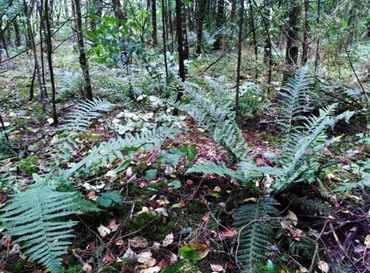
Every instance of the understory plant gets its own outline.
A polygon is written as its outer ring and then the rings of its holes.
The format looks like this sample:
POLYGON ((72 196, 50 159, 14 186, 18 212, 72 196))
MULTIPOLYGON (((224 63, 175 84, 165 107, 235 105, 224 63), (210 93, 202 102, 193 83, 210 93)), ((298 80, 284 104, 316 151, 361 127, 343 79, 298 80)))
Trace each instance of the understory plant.
MULTIPOLYGON (((338 114, 336 104, 329 105, 319 110, 317 115, 312 115, 311 97, 313 81, 307 68, 302 68, 277 95, 281 109, 278 123, 284 135, 284 139, 282 147, 282 154, 274 157, 275 166, 259 166, 246 154, 240 157, 236 169, 232 169, 222 162, 211 162, 207 161, 196 164, 187 170, 188 173, 216 174, 222 176, 226 175, 236 179, 255 190, 254 194, 257 198, 251 203, 243 205, 234 211, 234 223, 239 232, 237 242, 236 259, 241 265, 244 272, 259 272, 259 265, 266 260, 273 247, 274 234, 272 230, 279 225, 274 225, 274 217, 278 217, 279 207, 275 197, 284 192, 289 194, 294 185, 312 185, 322 191, 326 190, 319 177, 322 164, 323 151, 332 144, 338 141, 337 137, 328 137, 327 130, 334 127, 337 122, 341 120, 348 121, 354 113, 349 111, 338 114)), ((305 206, 309 209, 322 208, 318 204, 315 208, 312 204, 317 200, 297 199, 295 204, 305 206)), ((232 141, 223 143, 227 145, 233 145, 232 141)), ((237 147, 226 147, 231 151, 237 147)), ((222 114, 227 117, 233 114, 222 114)))

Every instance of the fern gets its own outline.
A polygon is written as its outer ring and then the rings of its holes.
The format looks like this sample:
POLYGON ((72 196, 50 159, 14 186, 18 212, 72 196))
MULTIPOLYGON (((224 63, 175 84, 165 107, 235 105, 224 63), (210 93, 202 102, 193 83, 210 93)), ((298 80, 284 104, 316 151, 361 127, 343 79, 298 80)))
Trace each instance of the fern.
POLYGON ((184 83, 184 89, 186 94, 190 96, 192 102, 188 104, 183 103, 178 105, 179 109, 187 113, 197 121, 202 127, 211 132, 212 136, 216 143, 219 143, 227 149, 237 158, 241 160, 248 160, 247 155, 249 151, 242 133, 235 121, 235 113, 232 109, 231 105, 228 100, 223 97, 217 96, 207 96, 203 94, 200 87, 193 83, 184 83))
POLYGON ((272 249, 271 241, 273 240, 273 232, 274 224, 270 217, 274 215, 279 211, 275 208, 276 202, 270 199, 263 199, 254 204, 249 204, 239 207, 234 214, 234 224, 238 231, 238 239, 236 252, 237 260, 242 266, 243 272, 253 273, 258 272, 257 265, 264 260, 272 249))
POLYGON ((52 273, 60 272, 62 260, 61 256, 65 254, 70 243, 68 240, 72 237, 72 227, 77 223, 73 221, 63 221, 63 219, 74 213, 74 197, 75 193, 67 192, 59 192, 49 185, 42 185, 42 183, 37 183, 29 190, 15 194, 10 202, 6 207, 2 209, 2 214, 0 218, 6 229, 6 234, 18 238, 14 241, 23 243, 21 247, 27 250, 24 253, 28 255, 31 260, 38 262, 49 269, 52 273))
POLYGON ((115 106, 115 105, 106 100, 102 99, 95 99, 91 101, 84 101, 78 104, 73 112, 67 116, 66 123, 62 128, 62 130, 66 131, 79 132, 84 130, 90 126, 91 122, 95 119, 99 118, 102 114, 102 113, 111 111, 115 106))
POLYGON ((220 162, 216 163, 208 161, 206 161, 199 164, 193 166, 188 169, 186 173, 196 173, 211 174, 215 174, 220 176, 224 176, 227 175, 242 181, 244 180, 244 177, 242 173, 238 170, 234 170, 230 169, 226 166, 224 162, 220 162))
POLYGON ((124 138, 119 138, 107 141, 100 144, 92 148, 91 153, 79 162, 69 169, 62 172, 62 177, 66 180, 76 171, 83 167, 88 168, 95 165, 105 165, 112 162, 118 158, 123 159, 124 157, 123 153, 122 153, 125 149, 136 148, 152 149, 161 144, 168 138, 173 138, 177 136, 180 132, 180 130, 173 128, 160 127, 151 131, 146 131, 139 134, 126 134, 124 138))
POLYGON ((282 130, 285 134, 289 134, 293 130, 295 122, 302 120, 303 116, 301 115, 308 112, 313 109, 309 105, 310 99, 313 95, 311 88, 313 84, 312 78, 307 67, 304 67, 297 71, 296 75, 288 81, 287 85, 282 88, 278 95, 281 99, 279 101, 282 107, 281 118, 279 124, 282 130))

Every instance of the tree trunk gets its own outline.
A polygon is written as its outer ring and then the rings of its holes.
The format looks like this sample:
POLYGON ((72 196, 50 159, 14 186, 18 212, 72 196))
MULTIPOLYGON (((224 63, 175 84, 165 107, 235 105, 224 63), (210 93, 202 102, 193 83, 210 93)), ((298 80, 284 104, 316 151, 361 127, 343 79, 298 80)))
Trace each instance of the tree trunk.
POLYGON ((45 75, 44 53, 44 44, 43 40, 44 38, 43 31, 44 25, 43 6, 43 0, 40 0, 38 8, 40 19, 39 32, 40 40, 39 45, 40 43, 40 48, 41 70, 40 72, 43 86, 41 94, 41 99, 43 112, 46 113, 46 103, 47 93, 45 75))
POLYGON ((168 73, 167 54, 167 44, 166 40, 167 38, 166 19, 166 11, 165 0, 161 0, 162 8, 162 30, 163 46, 164 62, 165 66, 166 82, 167 84, 168 80, 168 76, 169 77, 168 73))
POLYGON ((19 25, 16 19, 13 24, 14 25, 15 37, 15 46, 17 47, 21 46, 21 37, 20 32, 19 25))
POLYGON ((84 40, 83 32, 82 27, 82 20, 81 15, 80 0, 73 0, 74 2, 75 15, 77 36, 79 49, 79 59, 81 68, 83 73, 84 85, 84 93, 87 99, 92 100, 93 98, 91 83, 90 79, 88 62, 85 51, 84 40))
POLYGON ((126 16, 122 10, 122 9, 121 5, 120 0, 112 0, 112 4, 115 17, 123 21, 126 19, 126 16))
MULTIPOLYGON (((317 40, 316 45, 315 62, 314 69, 316 75, 319 60, 320 58, 319 51, 320 41, 320 37, 318 37, 317 40)), ((320 19, 321 1, 319 0, 317 0, 317 20, 316 22, 318 27, 320 24, 320 19)))
POLYGON ((309 20, 310 0, 304 0, 304 34, 302 46, 302 50, 301 65, 304 66, 307 62, 308 58, 309 44, 309 37, 308 39, 310 27, 309 20))
MULTIPOLYGON (((33 53, 34 61, 35 72, 37 76, 38 84, 39 82, 40 93, 43 94, 44 92, 44 86, 43 86, 41 74, 40 67, 37 54, 37 50, 36 47, 32 30, 31 20, 30 18, 32 10, 32 6, 31 5, 31 10, 28 9, 28 5, 25 0, 23 0, 24 7, 24 11, 26 19, 27 29, 30 43, 32 52, 33 53)), ((33 98, 33 88, 30 95, 30 98, 33 98)), ((42 101, 43 104, 46 101, 42 101)))
MULTIPOLYGON (((185 61, 188 57, 188 55, 186 47, 187 47, 186 42, 186 29, 184 29, 185 14, 184 13, 184 4, 182 0, 176 0, 176 22, 177 36, 178 44, 179 66, 179 75, 182 81, 186 81, 186 76, 185 61)), ((183 94, 182 89, 180 86, 177 96, 176 101, 179 101, 183 94)))
POLYGON ((102 0, 92 0, 91 2, 93 6, 93 14, 91 15, 94 15, 92 19, 91 17, 90 23, 91 29, 92 31, 96 31, 97 26, 100 20, 99 19, 101 18, 103 9, 103 5, 101 1, 102 0))
POLYGON ((252 32, 253 45, 254 49, 255 61, 255 79, 259 78, 258 77, 258 67, 257 69, 258 61, 258 46, 257 41, 255 24, 253 7, 252 0, 249 0, 249 10, 250 16, 249 14, 250 22, 250 28, 252 32))
POLYGON ((157 11, 156 4, 156 0, 151 0, 151 5, 152 29, 152 41, 153 45, 157 46, 158 42, 157 41, 157 14, 156 16, 157 11))
POLYGON ((213 48, 217 50, 221 48, 222 44, 222 33, 224 22, 224 12, 225 0, 218 0, 217 5, 217 10, 216 25, 218 34, 215 42, 213 46, 213 48))
POLYGON ((287 38, 286 51, 285 60, 286 68, 283 79, 284 82, 295 73, 297 67, 298 57, 298 38, 299 24, 300 6, 298 0, 291 1, 291 6, 289 10, 288 19, 287 31, 287 35, 286 40, 287 38))
POLYGON ((237 64, 236 85, 235 107, 236 116, 235 114, 236 120, 240 119, 239 118, 240 110, 239 103, 240 83, 240 79, 241 61, 242 51, 243 31, 243 26, 244 6, 244 0, 240 0, 239 17, 239 24, 238 43, 237 64))
POLYGON ((46 35, 47 55, 49 70, 50 76, 50 80, 52 92, 52 109, 53 125, 57 127, 58 123, 56 108, 56 91, 54 77, 52 58, 52 43, 51 34, 52 36, 51 30, 49 14, 50 14, 50 10, 48 5, 49 1, 45 0, 45 21, 46 35))
POLYGON ((196 14, 197 12, 196 19, 196 31, 197 41, 196 50, 196 54, 201 54, 202 48, 203 27, 205 11, 207 0, 197 0, 196 3, 196 14))

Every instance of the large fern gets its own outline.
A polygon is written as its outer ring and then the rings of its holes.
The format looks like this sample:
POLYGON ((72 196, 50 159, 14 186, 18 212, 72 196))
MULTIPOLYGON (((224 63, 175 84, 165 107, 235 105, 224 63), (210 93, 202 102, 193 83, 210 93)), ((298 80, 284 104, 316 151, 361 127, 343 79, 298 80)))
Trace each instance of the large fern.
POLYGON ((235 121, 235 112, 232 108, 232 106, 229 101, 225 97, 212 95, 207 95, 204 90, 197 85, 196 84, 187 82, 183 84, 185 93, 190 97, 190 103, 182 103, 178 105, 179 109, 187 113, 197 121, 202 127, 211 132, 213 139, 218 143, 222 145, 231 152, 234 156, 240 160, 247 160, 247 156, 249 149, 246 144, 243 134, 235 121))
POLYGON ((6 229, 6 234, 16 238, 15 242, 20 242, 22 247, 31 260, 38 262, 49 269, 53 273, 60 272, 62 260, 61 256, 65 254, 70 243, 68 240, 72 237, 72 228, 77 222, 62 220, 74 213, 75 207, 73 200, 76 193, 66 192, 58 192, 52 186, 38 182, 29 190, 15 194, 9 204, 3 209, 0 219, 6 229))
POLYGON ((244 206, 239 207, 233 215, 234 219, 234 224, 238 231, 237 245, 236 254, 237 260, 242 266, 243 272, 250 273, 259 272, 257 266, 262 263, 272 249, 273 229, 275 227, 274 222, 271 217, 277 214, 278 210, 275 208, 276 202, 271 199, 262 199, 256 203, 243 205, 244 206))

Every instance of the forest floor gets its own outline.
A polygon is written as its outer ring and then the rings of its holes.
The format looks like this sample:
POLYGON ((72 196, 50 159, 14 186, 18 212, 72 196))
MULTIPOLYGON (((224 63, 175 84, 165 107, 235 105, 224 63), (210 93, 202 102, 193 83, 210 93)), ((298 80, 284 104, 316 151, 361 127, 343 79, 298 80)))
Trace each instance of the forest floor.
MULTIPOLYGON (((157 97, 150 98, 151 94, 161 94, 160 85, 150 85, 133 72, 131 80, 143 91, 143 107, 139 99, 136 107, 120 101, 127 91, 127 78, 122 70, 93 64, 91 70, 95 97, 106 99, 116 104, 115 109, 97 119, 90 128, 78 134, 71 161, 63 163, 69 167, 89 153, 91 148, 97 144, 120 135, 120 131, 138 132, 158 121, 175 125, 185 129, 183 133, 150 152, 137 151, 123 172, 114 172, 119 164, 108 164, 100 171, 81 179, 71 177, 71 182, 87 200, 99 203, 104 209, 97 214, 76 214, 79 223, 75 228, 75 236, 68 255, 63 262, 64 272, 72 273, 83 272, 125 273, 186 272, 238 272, 239 268, 235 254, 238 243, 238 233, 233 226, 232 211, 239 203, 256 202, 257 197, 250 189, 236 180, 215 175, 186 174, 189 165, 206 160, 216 162, 222 160, 235 169, 235 162, 224 148, 214 142, 211 136, 193 120, 184 114, 173 116, 171 110, 165 106, 154 107, 152 103, 157 97), (179 259, 184 245, 197 254, 195 259, 179 259), (118 192, 122 199, 117 200, 104 198, 105 192, 118 192), (127 117, 136 116, 130 124, 127 117)), ((367 189, 356 188, 350 192, 338 193, 330 191, 314 193, 328 209, 325 213, 309 214, 280 197, 283 212, 278 220, 282 230, 275 233, 276 245, 265 264, 259 264, 260 272, 346 272, 343 263, 356 270, 351 272, 370 272, 370 204, 370 195, 367 189), (343 261, 342 271, 333 271, 333 261, 343 261)), ((0 207, 4 204, 16 190, 21 190, 33 183, 32 173, 44 174, 49 172, 58 159, 53 145, 60 135, 60 130, 51 125, 51 121, 43 112, 37 93, 33 101, 28 101, 32 72, 32 65, 16 59, 1 66, 0 81, 3 87, 0 96, 0 103, 5 127, 11 129, 7 135, 18 156, 1 161, 0 172, 9 179, 0 180, 0 207)), ((352 145, 357 133, 368 133, 363 121, 360 117, 350 124, 339 125, 333 132, 333 136, 342 136, 343 142, 324 152, 332 155, 336 164, 326 170, 323 177, 325 184, 333 188, 341 182, 351 180, 358 167, 356 162, 369 156, 369 146, 362 144, 352 145)), ((268 155, 281 153, 281 134, 275 125, 275 111, 268 106, 261 105, 245 119, 243 135, 250 148, 250 155, 259 166, 273 166, 277 163, 268 155)), ((68 46, 63 46, 56 54, 57 95, 59 122, 64 124, 69 113, 73 112, 75 106, 80 100, 80 76, 76 53, 68 46)), ((9 272, 45 272, 27 259, 13 239, 1 234, 2 240, 0 247, 0 269, 9 272)), ((200 84, 208 77, 218 77, 224 75, 226 85, 233 87, 232 81, 226 77, 234 74, 234 64, 228 55, 209 70, 202 72, 217 56, 207 56, 190 64, 189 79, 200 84)), ((245 78, 251 80, 253 70, 244 62, 245 78)), ((295 191, 297 198, 312 194, 301 190, 298 185, 295 191)), ((279 75, 274 74, 273 84, 279 86, 279 75)), ((272 92, 266 94, 269 105, 273 98, 272 92)))

